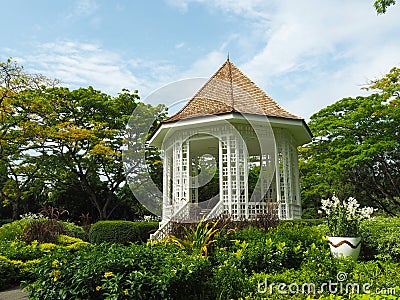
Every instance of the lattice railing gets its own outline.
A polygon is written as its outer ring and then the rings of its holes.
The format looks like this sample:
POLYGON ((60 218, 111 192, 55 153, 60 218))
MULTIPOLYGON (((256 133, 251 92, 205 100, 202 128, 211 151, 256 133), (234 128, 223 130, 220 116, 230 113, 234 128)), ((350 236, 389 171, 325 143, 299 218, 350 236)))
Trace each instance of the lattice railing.
POLYGON ((189 211, 190 205, 189 207, 189 202, 187 201, 174 213, 172 217, 159 227, 159 228, 155 233, 150 235, 150 240, 153 241, 160 240, 167 237, 170 233, 172 228, 172 222, 176 221, 177 220, 182 220, 186 219, 189 215, 189 211))
POLYGON ((222 200, 220 200, 209 213, 205 216, 205 220, 210 220, 218 217, 222 215, 224 211, 224 201, 222 200))

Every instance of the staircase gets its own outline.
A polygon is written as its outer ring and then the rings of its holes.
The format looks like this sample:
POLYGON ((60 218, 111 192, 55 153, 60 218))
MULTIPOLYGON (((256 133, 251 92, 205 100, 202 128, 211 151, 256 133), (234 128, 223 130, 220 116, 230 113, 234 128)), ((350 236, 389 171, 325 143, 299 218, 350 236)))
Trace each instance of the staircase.
POLYGON ((182 220, 186 220, 190 222, 200 222, 201 219, 208 220, 215 218, 219 216, 223 213, 223 201, 219 201, 212 209, 204 209, 200 208, 197 204, 190 203, 187 201, 179 210, 174 213, 170 219, 165 222, 161 222, 159 229, 155 233, 150 235, 150 241, 156 241, 161 240, 168 237, 172 229, 173 222, 182 222, 182 220))

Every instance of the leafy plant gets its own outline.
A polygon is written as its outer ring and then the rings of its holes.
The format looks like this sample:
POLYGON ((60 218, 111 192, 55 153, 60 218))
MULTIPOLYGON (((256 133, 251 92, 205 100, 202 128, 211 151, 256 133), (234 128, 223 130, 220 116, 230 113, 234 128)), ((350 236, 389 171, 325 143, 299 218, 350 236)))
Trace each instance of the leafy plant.
POLYGON ((214 222, 211 226, 210 223, 206 223, 205 224, 203 218, 197 225, 196 227, 184 227, 185 235, 183 239, 173 236, 168 239, 177 245, 181 248, 186 250, 190 253, 198 251, 202 256, 206 256, 209 254, 210 246, 216 241, 215 239, 218 232, 216 228, 218 221, 214 222))
POLYGON ((4 224, 4 225, 0 227, 0 241, 10 241, 21 240, 23 237, 24 232, 24 228, 32 221, 28 219, 22 219, 10 223, 4 224))
POLYGON ((62 215, 68 215, 69 213, 67 210, 54 207, 51 206, 47 207, 43 206, 39 211, 39 215, 43 215, 46 218, 58 220, 60 220, 62 215))
POLYGON ((85 241, 89 240, 88 239, 86 234, 83 228, 71 222, 62 221, 58 221, 63 227, 65 230, 65 234, 71 237, 73 237, 81 239, 85 241))
POLYGON ((17 267, 13 264, 11 260, 3 256, 0 256, 0 290, 3 290, 11 286, 15 285, 18 281, 18 272, 17 267))
POLYGON ((46 254, 43 248, 39 247, 39 244, 36 242, 29 244, 23 241, 13 241, 11 242, 0 242, 0 254, 8 258, 8 259, 19 260, 25 261, 39 258, 46 254))
POLYGON ((33 220, 26 226, 24 228, 23 240, 29 242, 35 241, 42 242, 49 242, 53 243, 57 241, 57 235, 66 233, 65 229, 61 223, 54 219, 39 219, 37 220, 33 220))
MULTIPOLYGON (((227 232, 219 231, 217 237, 211 238, 213 251, 208 251, 208 256, 199 258, 200 249, 178 247, 176 243, 159 243, 155 245, 135 244, 128 246, 106 243, 68 250, 67 246, 58 246, 42 257, 39 263, 33 264, 30 272, 37 277, 30 277, 29 282, 25 282, 30 297, 34 299, 234 299, 286 299, 291 295, 278 293, 275 288, 273 295, 258 292, 258 284, 266 281, 276 284, 283 283, 287 285, 293 284, 314 283, 318 288, 327 283, 340 283, 337 276, 341 272, 347 274, 347 282, 360 284, 372 283, 370 299, 379 299, 372 289, 400 286, 400 278, 398 274, 399 264, 392 261, 354 261, 350 259, 336 260, 330 254, 323 232, 320 227, 286 222, 277 227, 265 230, 252 227, 227 232)), ((312 299, 316 297, 331 297, 326 291, 321 294, 293 294, 293 299, 312 299)), ((363 299, 353 294, 340 295, 344 299, 363 299)), ((11 262, 19 271, 26 262, 11 262)), ((199 238, 204 232, 205 223, 197 233, 199 238)), ((215 224, 210 223, 207 227, 211 231, 216 230, 215 224)), ((186 231, 194 235, 197 227, 186 231)), ((73 242, 66 237, 58 236, 66 242, 73 242)), ((37 244, 37 248, 44 245, 37 244)))
POLYGON ((34 271, 38 278, 30 283, 25 282, 30 298, 49 299, 186 299, 207 299, 205 296, 209 291, 207 278, 211 272, 211 265, 209 259, 198 259, 198 255, 189 255, 178 247, 174 245, 164 245, 150 246, 133 244, 129 246, 124 246, 120 244, 101 244, 79 250, 75 252, 63 251, 57 251, 48 256, 42 258, 40 264, 35 267, 34 271))
POLYGON ((215 260, 214 266, 212 270, 212 277, 210 278, 212 291, 213 291, 214 299, 234 299, 242 296, 246 296, 245 292, 248 275, 248 273, 243 263, 244 257, 243 253, 247 246, 248 246, 246 242, 234 241, 235 246, 235 250, 224 248, 218 248, 213 255, 213 259, 215 260))
POLYGON ((383 217, 376 217, 370 220, 366 220, 362 223, 361 232, 363 243, 361 254, 365 259, 371 259, 392 260, 400 263, 400 218, 390 217, 385 218, 383 217))

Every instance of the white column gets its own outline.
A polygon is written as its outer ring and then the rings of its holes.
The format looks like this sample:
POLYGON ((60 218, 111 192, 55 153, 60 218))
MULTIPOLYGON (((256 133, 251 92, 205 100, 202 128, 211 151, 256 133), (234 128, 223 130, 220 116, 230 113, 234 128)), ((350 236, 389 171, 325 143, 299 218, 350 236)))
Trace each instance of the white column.
POLYGON ((292 146, 292 163, 293 169, 292 173, 293 175, 293 181, 292 185, 294 198, 293 204, 294 208, 293 214, 293 218, 298 219, 296 218, 301 218, 301 202, 300 187, 299 178, 298 161, 298 157, 297 148, 294 146, 292 146))
POLYGON ((168 158, 168 151, 164 150, 163 172, 163 198, 162 217, 162 221, 168 219, 168 205, 170 201, 168 195, 169 197, 169 186, 168 177, 170 162, 168 158))
POLYGON ((165 222, 171 218, 172 200, 173 196, 172 185, 173 167, 174 169, 172 155, 173 157, 173 147, 169 146, 164 149, 163 152, 163 201, 162 222, 165 222))
POLYGON ((190 150, 189 147, 189 140, 187 140, 182 142, 181 165, 182 165, 181 178, 182 183, 181 187, 182 193, 182 201, 188 201, 190 198, 190 165, 191 163, 189 157, 190 150))
POLYGON ((223 212, 226 214, 232 214, 231 202, 230 195, 231 197, 230 188, 230 184, 229 180, 230 180, 229 172, 230 166, 229 151, 229 137, 225 136, 221 136, 219 142, 219 152, 220 186, 220 197, 223 197, 219 200, 224 202, 224 207, 223 212))
POLYGON ((241 212, 245 217, 247 220, 249 217, 249 201, 248 180, 248 166, 249 156, 247 148, 245 143, 242 138, 240 139, 241 143, 241 155, 242 165, 244 169, 244 177, 242 181, 241 179, 241 184, 244 188, 244 195, 241 195, 242 199, 241 203, 242 202, 244 206, 244 211, 241 212))
POLYGON ((199 165, 199 161, 197 156, 195 156, 190 158, 190 162, 189 167, 190 167, 189 171, 190 187, 190 202, 193 203, 198 203, 198 189, 199 185, 198 176, 199 174, 198 169, 199 165))
POLYGON ((276 193, 277 207, 278 219, 282 219, 281 212, 281 208, 280 210, 281 204, 281 175, 280 156, 281 156, 280 149, 281 138, 280 134, 275 134, 276 138, 275 153, 276 153, 275 158, 275 175, 276 193))
POLYGON ((173 147, 173 172, 172 195, 173 195, 172 202, 173 209, 172 214, 173 214, 180 208, 183 196, 182 191, 182 140, 178 137, 177 137, 174 142, 173 147))

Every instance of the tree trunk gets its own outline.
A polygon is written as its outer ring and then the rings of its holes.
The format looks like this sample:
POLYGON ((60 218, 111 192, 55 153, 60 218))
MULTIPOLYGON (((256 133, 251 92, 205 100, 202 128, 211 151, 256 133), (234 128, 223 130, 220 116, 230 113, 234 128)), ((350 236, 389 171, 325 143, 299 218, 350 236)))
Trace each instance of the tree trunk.
POLYGON ((20 198, 18 197, 13 201, 12 206, 12 218, 14 221, 19 219, 20 213, 20 198))

